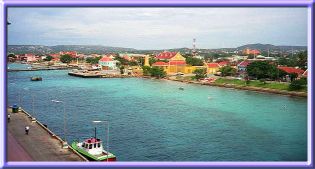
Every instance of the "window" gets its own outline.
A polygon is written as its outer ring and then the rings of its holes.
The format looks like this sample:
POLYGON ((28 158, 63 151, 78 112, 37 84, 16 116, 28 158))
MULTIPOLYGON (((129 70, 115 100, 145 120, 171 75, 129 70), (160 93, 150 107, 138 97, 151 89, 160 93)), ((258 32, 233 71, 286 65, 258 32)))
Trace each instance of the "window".
POLYGON ((82 147, 85 147, 85 143, 84 144, 83 142, 82 147))
POLYGON ((89 149, 92 149, 92 144, 89 144, 89 149))
POLYGON ((98 143, 98 147, 101 147, 101 145, 102 144, 98 143))
POLYGON ((96 148, 96 143, 94 143, 94 148, 96 148))
POLYGON ((88 148, 88 144, 85 144, 85 148, 88 148))

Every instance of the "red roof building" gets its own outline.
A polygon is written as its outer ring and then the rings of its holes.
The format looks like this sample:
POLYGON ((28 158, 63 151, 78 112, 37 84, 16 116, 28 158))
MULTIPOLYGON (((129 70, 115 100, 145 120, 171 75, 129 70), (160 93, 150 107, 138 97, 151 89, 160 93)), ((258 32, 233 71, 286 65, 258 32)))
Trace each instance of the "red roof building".
POLYGON ((227 66, 229 63, 228 61, 222 61, 218 63, 221 67, 227 66))
POLYGON ((112 61, 114 60, 109 57, 105 56, 103 57, 98 61, 105 62, 112 61))
POLYGON ((243 61, 239 64, 237 65, 243 67, 247 67, 251 62, 246 60, 244 61, 243 61))
POLYGON ((220 67, 219 63, 207 63, 208 68, 219 68, 220 67))
POLYGON ((278 68, 281 70, 285 71, 287 73, 292 74, 290 73, 295 73, 299 75, 299 76, 303 74, 305 71, 304 70, 292 67, 279 66, 278 68))
POLYGON ((172 52, 164 51, 166 52, 162 52, 157 55, 156 54, 156 59, 166 60, 165 59, 167 60, 170 59, 176 55, 178 53, 176 52, 172 52))

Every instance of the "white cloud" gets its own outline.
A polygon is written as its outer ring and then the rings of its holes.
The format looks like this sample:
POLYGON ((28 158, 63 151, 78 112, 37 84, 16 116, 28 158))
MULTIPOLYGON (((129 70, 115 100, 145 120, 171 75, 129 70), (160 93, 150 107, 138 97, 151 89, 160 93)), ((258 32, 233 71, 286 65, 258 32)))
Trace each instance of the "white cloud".
POLYGON ((164 48, 181 47, 191 42, 192 38, 196 37, 199 46, 204 48, 221 47, 217 44, 227 44, 233 46, 243 45, 242 42, 253 41, 280 44, 305 45, 307 41, 307 8, 31 8, 9 8, 9 20, 13 23, 9 28, 9 44, 36 42, 40 45, 43 41, 49 45, 70 43, 75 44, 86 44, 91 43, 107 45, 115 45, 127 47, 132 47, 140 49, 147 48, 164 48), (275 37, 280 37, 283 39, 275 39, 275 37), (286 33, 290 37, 284 37, 286 33), (28 35, 34 35, 33 39, 28 35), (221 41, 232 41, 227 43, 221 41))

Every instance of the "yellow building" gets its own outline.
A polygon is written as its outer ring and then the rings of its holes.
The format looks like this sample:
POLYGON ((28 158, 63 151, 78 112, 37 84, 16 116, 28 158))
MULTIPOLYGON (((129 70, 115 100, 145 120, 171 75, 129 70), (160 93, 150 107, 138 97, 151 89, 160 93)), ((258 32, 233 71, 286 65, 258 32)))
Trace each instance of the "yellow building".
POLYGON ((219 71, 220 67, 221 66, 217 63, 207 63, 207 74, 215 74, 219 71))
POLYGON ((158 61, 151 66, 163 68, 166 73, 169 74, 175 74, 179 73, 190 74, 194 72, 194 70, 199 69, 206 68, 206 66, 193 66, 186 64, 186 58, 182 56, 179 52, 163 52, 159 54, 156 58, 162 60, 166 60, 169 62, 158 61))

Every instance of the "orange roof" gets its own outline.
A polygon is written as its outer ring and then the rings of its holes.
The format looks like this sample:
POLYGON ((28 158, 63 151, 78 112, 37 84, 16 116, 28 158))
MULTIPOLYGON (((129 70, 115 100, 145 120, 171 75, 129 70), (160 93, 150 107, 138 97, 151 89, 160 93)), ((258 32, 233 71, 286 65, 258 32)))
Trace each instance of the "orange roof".
POLYGON ((158 62, 156 62, 151 65, 153 66, 168 66, 168 63, 160 61, 158 62))
POLYGON ((100 61, 104 62, 113 61, 110 57, 105 56, 101 58, 100 61))
POLYGON ((292 67, 279 66, 278 68, 286 72, 287 73, 295 73, 299 75, 302 75, 304 72, 304 70, 292 67))
POLYGON ((159 53, 156 57, 156 59, 169 59, 173 57, 178 53, 176 52, 168 52, 167 51, 159 53))
POLYGON ((208 68, 219 68, 221 66, 217 63, 207 63, 208 68))
POLYGON ((247 67, 251 62, 246 60, 243 61, 237 65, 240 66, 247 67))
POLYGON ((229 62, 227 61, 222 61, 218 63, 220 66, 227 66, 229 62))

